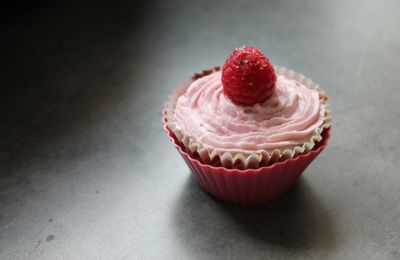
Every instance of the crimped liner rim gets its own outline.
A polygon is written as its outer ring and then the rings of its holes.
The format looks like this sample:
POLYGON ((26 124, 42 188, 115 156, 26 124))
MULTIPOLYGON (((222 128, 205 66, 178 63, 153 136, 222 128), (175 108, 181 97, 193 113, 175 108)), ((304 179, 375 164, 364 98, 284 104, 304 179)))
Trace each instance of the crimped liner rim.
MULTIPOLYGON (((185 150, 184 149, 182 144, 177 139, 173 132, 171 131, 166 123, 166 118, 164 115, 163 119, 164 125, 164 129, 167 133, 170 139, 174 146, 178 149, 179 153, 183 156, 193 164, 200 166, 206 172, 215 172, 219 169, 225 170, 216 174, 220 174, 226 173, 233 174, 259 174, 269 172, 276 168, 288 163, 292 161, 296 162, 305 158, 309 156, 313 153, 319 154, 328 144, 330 137, 331 127, 325 130, 323 134, 325 136, 323 141, 321 142, 322 144, 316 149, 310 150, 309 152, 301 154, 293 158, 288 159, 283 161, 277 162, 271 165, 263 166, 255 169, 251 168, 244 169, 230 168, 226 168, 222 166, 217 166, 206 164, 195 158, 185 150)), ((163 113, 165 114, 165 109, 163 113)))

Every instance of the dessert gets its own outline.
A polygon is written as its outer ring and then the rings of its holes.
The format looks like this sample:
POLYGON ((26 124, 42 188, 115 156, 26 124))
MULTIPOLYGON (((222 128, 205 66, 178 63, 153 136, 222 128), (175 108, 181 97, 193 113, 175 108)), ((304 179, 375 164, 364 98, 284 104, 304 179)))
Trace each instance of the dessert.
POLYGON ((325 146, 330 133, 330 114, 327 108, 327 98, 317 85, 302 75, 280 67, 274 67, 258 48, 243 46, 234 50, 223 66, 222 71, 219 67, 196 74, 186 82, 171 96, 164 109, 165 128, 202 186, 213 195, 224 200, 245 204, 260 202, 277 196, 291 186, 307 166, 325 146))

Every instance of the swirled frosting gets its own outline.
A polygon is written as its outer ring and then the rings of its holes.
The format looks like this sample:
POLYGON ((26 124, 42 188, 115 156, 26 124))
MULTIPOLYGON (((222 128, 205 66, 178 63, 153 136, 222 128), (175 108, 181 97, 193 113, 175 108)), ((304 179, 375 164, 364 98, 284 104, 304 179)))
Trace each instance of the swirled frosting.
POLYGON ((277 75, 275 93, 265 102, 251 106, 239 106, 234 104, 224 95, 221 80, 221 72, 215 72, 209 75, 196 80, 190 84, 185 93, 178 97, 173 115, 173 119, 177 130, 188 136, 193 143, 199 143, 205 148, 220 152, 228 151, 245 153, 264 150, 271 151, 275 149, 283 150, 292 149, 310 140, 317 132, 323 121, 325 109, 319 98, 319 94, 316 90, 309 88, 300 82, 282 75, 277 75))

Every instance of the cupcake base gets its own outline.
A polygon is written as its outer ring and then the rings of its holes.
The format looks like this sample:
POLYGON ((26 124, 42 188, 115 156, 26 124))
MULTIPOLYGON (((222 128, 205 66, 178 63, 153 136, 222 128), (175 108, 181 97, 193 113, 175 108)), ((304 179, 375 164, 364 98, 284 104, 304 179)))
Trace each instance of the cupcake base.
POLYGON ((289 189, 297 180, 307 167, 319 154, 327 145, 330 135, 330 128, 324 129, 321 142, 316 143, 312 150, 281 162, 277 162, 271 165, 253 169, 239 170, 241 169, 229 169, 222 167, 217 167, 202 163, 200 160, 191 157, 184 146, 179 142, 173 133, 168 127, 166 118, 164 115, 164 128, 180 154, 203 189, 213 196, 223 201, 240 204, 255 204, 268 201, 277 197, 289 189))

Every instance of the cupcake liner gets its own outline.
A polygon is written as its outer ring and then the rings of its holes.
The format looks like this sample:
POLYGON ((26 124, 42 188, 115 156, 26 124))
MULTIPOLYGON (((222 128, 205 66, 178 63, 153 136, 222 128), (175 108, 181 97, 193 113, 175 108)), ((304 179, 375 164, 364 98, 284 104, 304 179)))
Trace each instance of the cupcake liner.
POLYGON ((195 158, 187 151, 185 146, 179 141, 173 132, 169 129, 168 122, 168 118, 165 116, 167 112, 164 109, 164 128, 169 136, 174 145, 191 170, 192 173, 203 189, 215 197, 224 201, 239 204, 254 204, 264 202, 272 199, 280 195, 289 189, 297 180, 306 168, 319 154, 327 145, 330 135, 331 128, 326 128, 321 134, 322 138, 320 142, 315 145, 312 150, 289 159, 256 169, 248 169, 244 170, 236 169, 229 169, 222 167, 217 167, 207 164, 202 163, 199 158, 195 158))
POLYGON ((214 67, 214 69, 204 70, 203 73, 196 73, 193 77, 182 84, 169 98, 164 107, 164 117, 166 118, 168 127, 174 134, 179 141, 186 149, 192 157, 198 157, 203 163, 215 166, 222 166, 226 168, 250 169, 256 169, 265 166, 271 165, 277 162, 284 161, 288 159, 293 158, 312 150, 315 145, 323 139, 322 132, 330 127, 331 115, 326 95, 313 81, 300 74, 282 67, 275 66, 275 70, 277 74, 284 75, 289 78, 298 80, 308 87, 315 90, 319 93, 321 103, 325 105, 326 110, 322 125, 317 130, 317 134, 312 137, 309 141, 300 146, 297 146, 292 149, 281 150, 277 149, 270 151, 266 150, 252 151, 248 153, 229 151, 219 152, 209 148, 203 147, 203 145, 194 141, 188 136, 178 130, 173 120, 173 113, 178 97, 185 93, 190 84, 195 80, 220 69, 219 67, 214 67))

